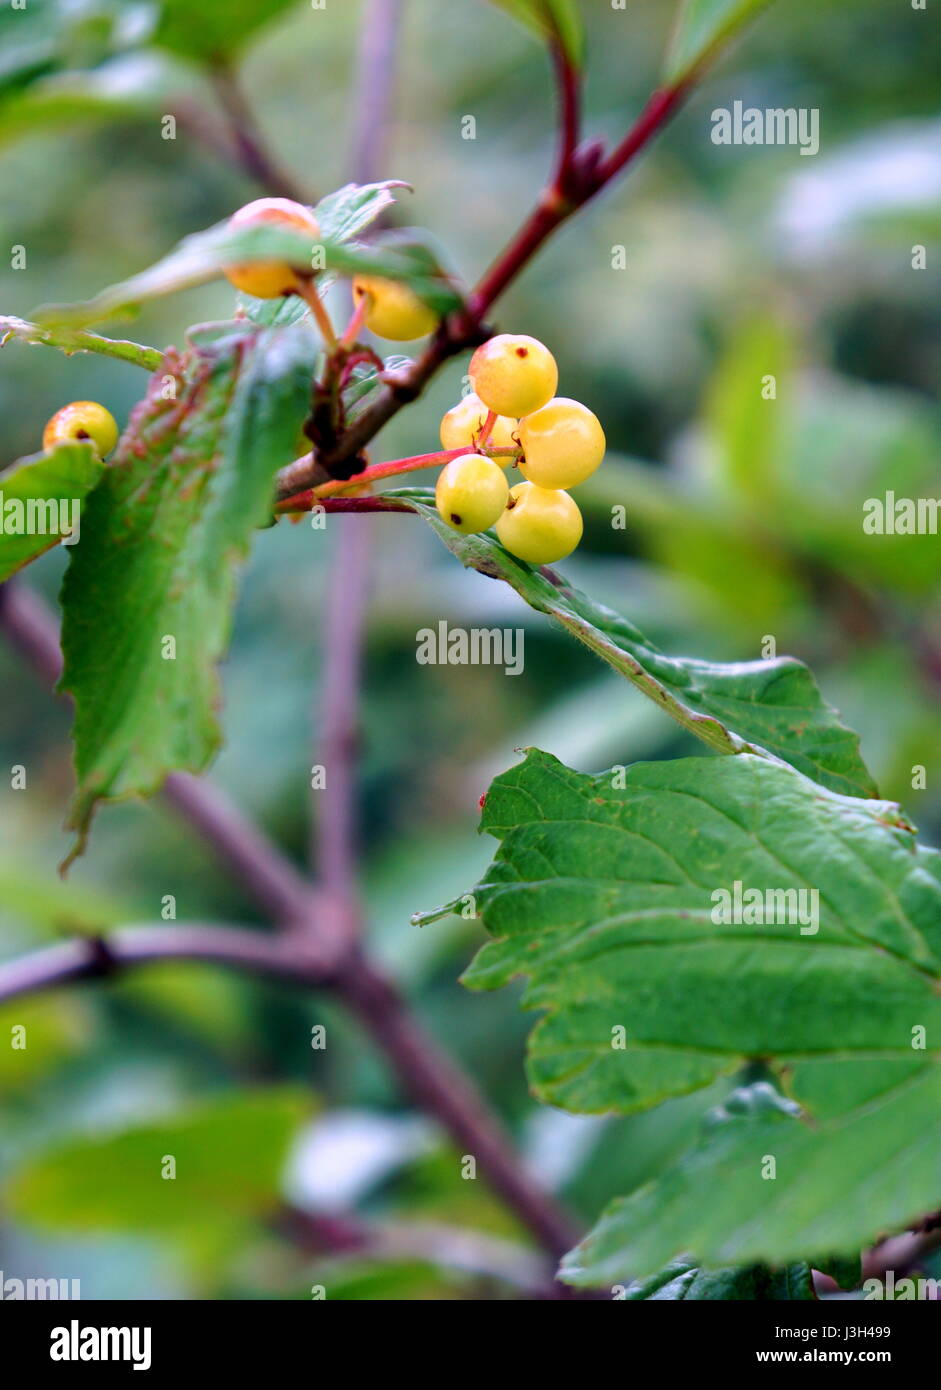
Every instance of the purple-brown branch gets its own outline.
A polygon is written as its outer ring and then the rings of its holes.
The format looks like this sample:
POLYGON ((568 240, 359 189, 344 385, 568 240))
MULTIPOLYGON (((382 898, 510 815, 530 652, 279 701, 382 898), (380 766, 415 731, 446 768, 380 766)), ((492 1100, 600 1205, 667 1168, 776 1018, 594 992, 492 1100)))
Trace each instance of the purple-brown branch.
POLYGON ((227 61, 219 59, 208 70, 218 102, 226 117, 237 160, 244 172, 271 195, 303 203, 310 201, 294 178, 281 167, 269 152, 257 123, 254 113, 243 93, 237 73, 227 61))

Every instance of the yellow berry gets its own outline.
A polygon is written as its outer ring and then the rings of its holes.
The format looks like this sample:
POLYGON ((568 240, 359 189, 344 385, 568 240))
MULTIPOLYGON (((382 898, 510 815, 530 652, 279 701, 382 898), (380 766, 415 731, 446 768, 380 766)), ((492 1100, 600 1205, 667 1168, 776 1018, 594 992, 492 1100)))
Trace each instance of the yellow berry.
MULTIPOLYGON (((311 272, 293 267, 285 262, 266 262, 258 261, 232 265, 225 268, 224 273, 233 286, 244 293, 263 299, 277 298, 295 293, 300 283, 310 278, 311 272)), ((229 228, 234 231, 254 226, 273 225, 297 229, 309 234, 313 242, 320 238, 320 228, 314 213, 304 205, 285 198, 270 197, 256 200, 240 208, 230 219, 229 228)))
POLYGON ((405 283, 373 276, 359 275, 353 279, 353 301, 357 303, 365 296, 369 296, 364 319, 367 328, 378 336, 394 341, 408 341, 427 335, 436 327, 437 318, 433 310, 423 303, 405 283))
POLYGON ((43 450, 50 451, 60 444, 87 441, 92 445, 96 454, 103 458, 114 448, 120 432, 114 418, 106 408, 94 401, 77 401, 64 406, 49 419, 43 431, 43 450))
MULTIPOLYGON (((489 413, 488 409, 474 393, 467 393, 460 402, 444 414, 440 426, 440 439, 444 449, 474 448, 479 434, 489 413)), ((504 468, 514 461, 514 452, 518 447, 514 438, 517 431, 517 420, 502 416, 497 416, 486 443, 495 447, 506 446, 510 453, 491 456, 504 468)))
POLYGON ((496 526, 497 536, 506 549, 519 558, 534 565, 551 564, 568 556, 580 542, 583 529, 581 513, 576 503, 565 491, 545 489, 530 482, 523 482, 511 489, 506 509, 496 526))
POLYGON ((466 454, 449 462, 439 475, 435 492, 437 509, 443 520, 465 535, 485 530, 498 521, 507 503, 509 490, 505 474, 499 465, 492 460, 477 454, 466 454))
POLYGON ((525 477, 540 487, 551 489, 566 489, 580 484, 597 469, 604 455, 606 444, 605 436, 599 420, 586 406, 574 400, 555 397, 539 410, 519 421, 519 436, 524 452, 519 466, 525 477))
POLYGON ((538 410, 553 397, 558 383, 558 371, 554 358, 547 348, 536 339, 523 335, 499 334, 477 348, 468 367, 472 388, 488 408, 501 415, 518 418, 538 410))

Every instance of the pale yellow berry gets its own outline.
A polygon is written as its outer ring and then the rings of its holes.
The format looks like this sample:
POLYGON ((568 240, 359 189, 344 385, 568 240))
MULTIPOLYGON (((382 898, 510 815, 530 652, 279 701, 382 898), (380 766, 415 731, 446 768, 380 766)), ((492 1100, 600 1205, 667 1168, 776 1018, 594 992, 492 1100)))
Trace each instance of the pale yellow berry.
POLYGON ((109 454, 117 442, 119 431, 115 419, 105 407, 93 401, 77 401, 64 406, 49 419, 43 431, 43 449, 48 452, 60 444, 86 441, 91 444, 96 454, 102 458, 109 454))
POLYGON ((558 370, 553 356, 541 342, 529 336, 499 334, 478 347, 473 355, 468 369, 472 388, 488 408, 501 415, 518 418, 538 410, 552 398, 558 385, 558 370))
MULTIPOLYGON (((489 414, 488 409, 474 392, 464 396, 460 402, 444 414, 440 426, 440 437, 443 448, 448 450, 462 448, 472 449, 476 446, 477 438, 489 414)), ((518 448, 514 436, 517 430, 517 420, 497 415, 486 444, 495 447, 506 446, 510 453, 490 456, 505 468, 515 460, 513 451, 518 448)))
POLYGON ((478 454, 466 454, 449 462, 442 470, 437 481, 435 497, 438 512, 443 520, 462 533, 469 534, 485 530, 495 524, 506 507, 509 491, 505 474, 497 463, 478 454))
POLYGON ((540 409, 519 421, 519 436, 524 452, 520 468, 525 477, 540 487, 552 489, 566 489, 577 485, 589 477, 601 463, 606 447, 605 435, 598 419, 586 406, 574 400, 557 396, 540 409))
POLYGON ((367 328, 378 336, 393 341, 409 341, 430 334, 437 324, 437 316, 407 285, 401 282, 365 275, 357 275, 353 281, 354 302, 358 303, 364 296, 368 297, 364 320, 367 328))
POLYGON ((576 503, 565 491, 544 489, 530 482, 522 482, 511 489, 506 509, 496 525, 496 533, 501 543, 515 556, 533 565, 551 564, 568 556, 580 542, 583 529, 581 513, 576 503))
MULTIPOLYGON (((240 291, 261 299, 272 299, 295 293, 302 281, 310 278, 312 272, 280 262, 257 261, 225 267, 224 272, 231 284, 240 291)), ((229 228, 234 231, 254 226, 275 225, 299 230, 308 234, 313 242, 319 240, 321 233, 315 214, 306 206, 285 198, 270 197, 256 200, 237 210, 230 219, 229 228)))

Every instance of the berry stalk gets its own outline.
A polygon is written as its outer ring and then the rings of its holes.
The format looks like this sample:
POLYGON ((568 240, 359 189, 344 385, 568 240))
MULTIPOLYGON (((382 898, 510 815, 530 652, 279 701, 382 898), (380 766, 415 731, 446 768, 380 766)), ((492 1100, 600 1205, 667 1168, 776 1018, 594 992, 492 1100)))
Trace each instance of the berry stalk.
POLYGON ((337 344, 337 337, 332 323, 320 297, 318 290, 312 280, 306 280, 298 283, 297 292, 304 300, 311 310, 326 344, 333 349, 337 344))
MULTIPOLYGON (((498 456, 504 459, 510 451, 505 446, 499 447, 480 444, 475 451, 465 447, 438 451, 389 461, 373 465, 347 479, 333 479, 316 485, 309 489, 298 487, 294 493, 278 502, 275 509, 278 514, 297 509, 294 504, 299 496, 310 497, 314 501, 331 498, 355 488, 362 487, 383 479, 449 463, 452 460, 476 452, 488 458, 498 456)), ((295 461, 290 467, 301 472, 314 458, 310 453, 295 461)), ((517 449, 515 453, 518 458, 521 450, 517 449)))

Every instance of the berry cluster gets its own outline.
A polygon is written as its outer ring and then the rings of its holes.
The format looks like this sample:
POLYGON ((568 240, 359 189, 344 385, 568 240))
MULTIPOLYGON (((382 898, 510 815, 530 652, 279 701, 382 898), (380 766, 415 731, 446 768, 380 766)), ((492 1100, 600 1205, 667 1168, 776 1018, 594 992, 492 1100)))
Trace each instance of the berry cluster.
POLYGON ((473 391, 442 417, 440 436, 444 449, 468 448, 468 452, 450 461, 441 472, 436 489, 436 506, 443 520, 466 535, 494 526, 501 543, 514 555, 532 564, 554 563, 573 552, 584 530, 580 510, 567 490, 588 478, 600 464, 605 451, 605 436, 596 415, 578 401, 554 395, 559 375, 553 356, 540 341, 524 335, 498 334, 479 347, 471 359, 469 375, 473 391), (526 480, 510 488, 504 470, 516 461, 526 480), (506 445, 507 454, 495 452, 506 445))
MULTIPOLYGON (((461 451, 444 466, 436 484, 436 505, 442 520, 466 535, 494 528, 501 543, 517 557, 536 566, 561 560, 575 549, 584 531, 580 510, 567 490, 586 480, 602 462, 606 441, 600 422, 587 406, 556 394, 559 370, 551 353, 540 341, 525 335, 497 334, 475 350, 468 369, 472 391, 442 417, 439 434, 445 452, 461 451), (526 480, 511 487, 505 471, 516 464, 526 480)), ((361 323, 383 338, 404 341, 426 335, 437 325, 434 313, 405 284, 361 274, 353 279, 354 327, 361 323)), ((64 406, 47 422, 42 441, 46 451, 66 441, 88 441, 101 458, 109 454, 118 439, 118 426, 109 412, 95 402, 81 401, 64 406)), ((237 289, 264 300, 298 293, 323 313, 312 284, 313 274, 277 261, 228 265, 224 274, 237 289)), ((286 199, 264 197, 238 210, 229 222, 233 229, 274 224, 299 228, 316 239, 321 233, 313 210, 286 199)))
MULTIPOLYGON (((579 402, 555 395, 559 375, 553 355, 533 337, 499 334, 476 350, 468 369, 473 390, 443 416, 439 433, 444 450, 467 450, 444 466, 436 487, 436 505, 443 520, 467 535, 495 526, 498 538, 511 553, 532 564, 552 563, 570 554, 582 537, 582 515, 567 490, 586 480, 600 464, 605 451, 605 436, 596 415, 579 402), (517 463, 526 481, 510 487, 504 470, 517 463)), ((394 341, 410 341, 432 332, 437 317, 406 285, 375 276, 357 275, 352 287, 357 320, 379 336, 394 341)), ((311 283, 314 276, 283 263, 269 262, 229 266, 224 273, 236 288, 262 299, 300 293, 317 313, 321 307, 311 283)), ((311 209, 283 198, 262 198, 241 208, 230 221, 233 229, 274 223, 296 227, 317 238, 321 232, 311 209)))

